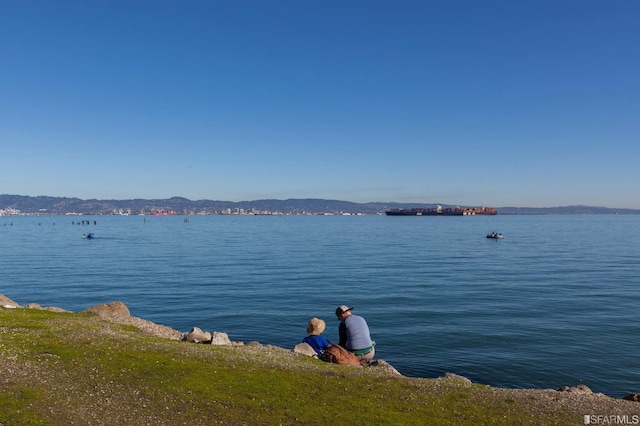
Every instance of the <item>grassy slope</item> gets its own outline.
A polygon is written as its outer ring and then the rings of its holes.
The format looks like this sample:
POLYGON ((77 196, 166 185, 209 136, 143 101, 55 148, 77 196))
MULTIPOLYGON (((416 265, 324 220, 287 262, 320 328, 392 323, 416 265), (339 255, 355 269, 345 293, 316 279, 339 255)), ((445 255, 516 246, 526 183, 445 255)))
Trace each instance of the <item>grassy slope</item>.
POLYGON ((0 381, 0 425, 135 424, 190 424, 299 424, 310 425, 331 423, 388 425, 439 424, 509 425, 582 424, 583 414, 566 405, 550 403, 547 397, 532 393, 521 398, 517 392, 501 392, 489 387, 468 384, 458 380, 403 378, 381 370, 333 365, 277 348, 244 346, 226 347, 192 344, 147 336, 132 327, 107 322, 89 314, 75 313, 57 313, 41 310, 0 308, 0 362, 3 366, 0 381))

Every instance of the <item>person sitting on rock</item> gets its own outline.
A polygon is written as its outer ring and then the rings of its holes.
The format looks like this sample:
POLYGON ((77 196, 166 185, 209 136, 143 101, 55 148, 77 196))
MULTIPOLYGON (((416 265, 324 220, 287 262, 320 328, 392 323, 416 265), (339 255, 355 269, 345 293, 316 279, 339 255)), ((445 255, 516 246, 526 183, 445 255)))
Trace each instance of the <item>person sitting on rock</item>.
POLYGON ((369 328, 367 323, 363 317, 352 314, 353 307, 342 305, 336 309, 336 317, 340 320, 339 331, 339 345, 353 353, 359 358, 361 362, 370 363, 375 355, 375 342, 371 338, 369 328))
POLYGON ((307 332, 309 335, 304 338, 302 342, 309 344, 314 350, 318 356, 318 358, 324 360, 324 351, 331 343, 323 336, 321 334, 325 329, 325 322, 321 319, 313 317, 308 323, 307 332))

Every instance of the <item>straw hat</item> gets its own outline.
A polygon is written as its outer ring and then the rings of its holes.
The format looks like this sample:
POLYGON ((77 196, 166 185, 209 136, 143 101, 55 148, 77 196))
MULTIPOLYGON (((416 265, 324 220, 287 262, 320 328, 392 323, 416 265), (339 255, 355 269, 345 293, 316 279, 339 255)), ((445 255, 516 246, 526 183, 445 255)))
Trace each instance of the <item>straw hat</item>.
POLYGON ((312 335, 318 335, 322 333, 325 329, 325 322, 321 319, 315 318, 315 317, 310 320, 309 321, 307 329, 307 333, 311 334, 312 335))

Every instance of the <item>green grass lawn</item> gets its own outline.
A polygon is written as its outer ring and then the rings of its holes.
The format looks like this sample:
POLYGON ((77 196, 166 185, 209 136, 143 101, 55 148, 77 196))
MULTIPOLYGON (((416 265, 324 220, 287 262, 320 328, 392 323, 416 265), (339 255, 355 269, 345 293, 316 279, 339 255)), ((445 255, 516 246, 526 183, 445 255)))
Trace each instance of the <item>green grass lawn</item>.
POLYGON ((582 424, 582 414, 551 406, 536 395, 524 397, 455 379, 421 379, 398 376, 381 369, 341 366, 327 363, 278 348, 252 345, 223 347, 161 339, 143 334, 135 328, 105 321, 91 314, 77 313, 58 313, 33 309, 0 309, 0 361, 3 366, 0 381, 0 425, 87 425, 91 424, 172 425, 186 424, 267 425, 291 424, 310 425, 342 424, 359 425, 507 425, 582 424))

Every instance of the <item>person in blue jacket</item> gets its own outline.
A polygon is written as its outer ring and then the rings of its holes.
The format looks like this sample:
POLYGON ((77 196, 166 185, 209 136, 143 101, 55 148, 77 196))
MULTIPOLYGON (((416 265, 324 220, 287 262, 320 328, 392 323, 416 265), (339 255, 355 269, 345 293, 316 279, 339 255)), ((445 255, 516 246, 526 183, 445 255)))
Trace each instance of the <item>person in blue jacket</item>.
POLYGON ((324 350, 331 344, 325 337, 321 335, 325 329, 326 323, 321 319, 313 317, 308 323, 307 332, 309 335, 304 338, 303 341, 308 344, 314 349, 318 356, 318 358, 324 360, 324 350))

